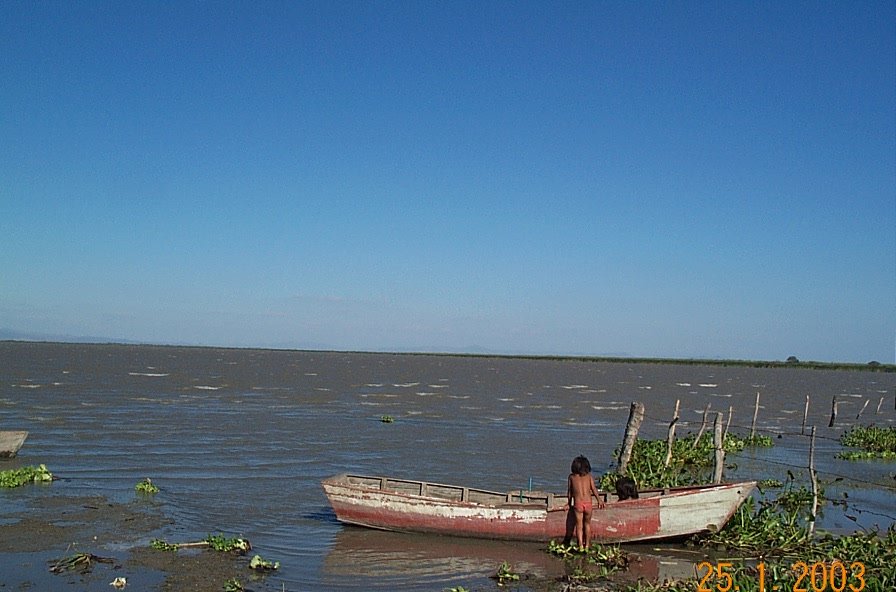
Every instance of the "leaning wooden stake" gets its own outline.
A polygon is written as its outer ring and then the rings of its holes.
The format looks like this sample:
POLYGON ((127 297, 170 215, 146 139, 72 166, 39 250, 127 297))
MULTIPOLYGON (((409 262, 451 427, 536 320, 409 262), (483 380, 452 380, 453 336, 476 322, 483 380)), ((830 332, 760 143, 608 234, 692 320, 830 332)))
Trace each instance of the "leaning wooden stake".
POLYGON ((816 427, 812 425, 810 438, 809 469, 812 487, 812 492, 813 496, 808 534, 811 539, 814 532, 817 513, 818 501, 818 485, 817 478, 814 466, 814 459, 815 441, 816 427))
POLYGON ((635 443, 640 425, 643 419, 644 411, 644 404, 634 401, 631 405, 630 415, 626 426, 623 444, 619 459, 619 463, 617 469, 617 474, 624 475, 635 443))
POLYGON ((707 420, 709 411, 711 407, 711 403, 708 403, 704 410, 702 422, 701 427, 692 445, 692 449, 696 449, 701 438, 704 432, 707 425, 707 420))
POLYGON ((832 406, 831 415, 828 427, 833 427, 835 422, 838 410, 838 402, 835 394, 832 399, 832 406))
POLYGON ((803 418, 801 428, 801 435, 804 435, 807 421, 807 418, 809 410, 810 397, 807 393, 806 400, 803 418))
POLYGON ((723 445, 722 432, 722 413, 716 413, 714 424, 714 450, 715 448, 714 464, 713 483, 719 484, 721 482, 724 464, 724 458, 725 454, 723 445))
POLYGON ((882 405, 884 401, 884 397, 880 397, 879 403, 878 403, 876 411, 876 414, 879 415, 881 410, 882 405))
POLYGON ((676 400, 674 414, 673 418, 669 426, 667 441, 667 452, 664 461, 664 467, 668 467, 671 461, 675 435, 676 425, 679 419, 680 400, 676 400))
POLYGON ((857 420, 859 419, 861 415, 867 407, 870 401, 870 399, 866 399, 866 400, 856 417, 856 421, 857 420))
POLYGON ((757 391, 755 402, 754 411, 751 426, 750 439, 753 440, 755 439, 756 424, 759 410, 760 398, 760 392, 757 391))
POLYGON ((727 436, 730 426, 733 415, 733 405, 729 405, 728 416, 724 430, 722 435, 723 443, 727 436))

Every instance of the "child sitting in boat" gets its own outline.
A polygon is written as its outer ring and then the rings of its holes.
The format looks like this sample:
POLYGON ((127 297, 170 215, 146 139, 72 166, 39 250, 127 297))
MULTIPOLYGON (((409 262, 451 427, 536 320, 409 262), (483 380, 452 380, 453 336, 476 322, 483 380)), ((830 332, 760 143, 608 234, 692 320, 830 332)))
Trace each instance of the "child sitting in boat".
POLYGON ((616 479, 615 487, 617 495, 620 501, 623 501, 627 499, 638 499, 639 495, 636 482, 631 477, 621 476, 616 479))
POLYGON ((604 504, 598 492, 592 475, 590 461, 584 456, 578 456, 572 461, 571 472, 568 478, 568 503, 575 515, 575 531, 578 545, 581 550, 587 549, 590 545, 591 534, 590 523, 593 507, 592 496, 596 497, 598 509, 602 509, 604 504))

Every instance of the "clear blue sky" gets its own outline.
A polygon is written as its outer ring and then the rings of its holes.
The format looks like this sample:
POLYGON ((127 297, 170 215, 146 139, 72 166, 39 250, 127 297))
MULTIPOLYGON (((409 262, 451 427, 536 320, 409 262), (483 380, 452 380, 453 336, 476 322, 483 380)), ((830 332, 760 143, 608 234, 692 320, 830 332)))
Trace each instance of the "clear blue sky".
POLYGON ((0 12, 0 331, 13 336, 85 336, 158 343, 311 348, 685 357, 894 363, 896 326, 896 6, 893 2, 82 2, 5 0, 0 12))

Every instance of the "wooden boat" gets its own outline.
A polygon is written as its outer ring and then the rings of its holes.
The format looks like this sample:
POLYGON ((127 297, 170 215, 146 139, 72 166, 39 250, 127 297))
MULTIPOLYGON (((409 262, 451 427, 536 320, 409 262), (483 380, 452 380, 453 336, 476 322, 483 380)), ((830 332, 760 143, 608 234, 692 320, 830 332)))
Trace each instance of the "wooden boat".
MULTIPOLYGON (((568 510, 566 495, 537 491, 515 490, 502 493, 466 487, 384 477, 343 474, 324 479, 322 485, 338 520, 345 523, 392 531, 429 533, 495 539, 541 541, 567 538, 573 533, 574 513, 568 510)), ((756 487, 755 480, 735 483, 640 491, 640 498, 621 501, 613 494, 601 492, 605 509, 594 509, 591 525, 592 541, 599 543, 616 543, 677 538, 721 528, 756 487)))
POLYGON ((10 458, 15 457, 28 435, 28 431, 0 431, 0 458, 10 458))

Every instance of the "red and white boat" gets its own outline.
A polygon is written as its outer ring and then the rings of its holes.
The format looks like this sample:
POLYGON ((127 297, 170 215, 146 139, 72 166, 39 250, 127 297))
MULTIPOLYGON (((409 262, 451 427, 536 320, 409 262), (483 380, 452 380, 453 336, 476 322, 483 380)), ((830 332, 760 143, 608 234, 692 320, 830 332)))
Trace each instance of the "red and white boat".
MULTIPOLYGON (((466 487, 384 477, 343 474, 323 480, 322 485, 338 520, 344 523, 392 531, 428 533, 494 539, 538 541, 567 538, 572 534, 573 514, 567 507, 567 495, 536 491, 514 490, 502 493, 466 487)), ((597 543, 616 543, 679 538, 698 533, 720 529, 756 487, 755 480, 733 483, 640 491, 639 499, 619 500, 615 494, 601 492, 605 509, 594 509, 591 524, 592 540, 597 543)))

